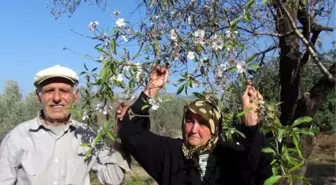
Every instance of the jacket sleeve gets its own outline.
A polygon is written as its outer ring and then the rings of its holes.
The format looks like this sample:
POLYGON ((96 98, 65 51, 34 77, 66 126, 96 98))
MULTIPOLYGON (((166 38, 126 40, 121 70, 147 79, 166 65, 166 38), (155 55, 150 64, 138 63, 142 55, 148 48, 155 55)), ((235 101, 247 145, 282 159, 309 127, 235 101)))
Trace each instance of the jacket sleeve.
POLYGON ((119 132, 119 136, 121 140, 123 150, 130 153, 139 163, 146 171, 150 175, 158 182, 161 182, 162 172, 164 167, 163 162, 165 150, 170 147, 166 147, 168 138, 163 136, 160 136, 150 132, 149 107, 148 102, 147 104, 148 97, 142 92, 138 99, 135 102, 129 109, 123 118, 121 127, 119 132))
POLYGON ((243 132, 247 139, 240 139, 240 141, 243 145, 245 149, 246 153, 245 169, 248 174, 245 174, 248 181, 255 185, 262 185, 266 179, 272 175, 272 171, 271 167, 272 155, 262 152, 262 148, 270 146, 264 134, 259 130, 259 126, 245 126, 241 124, 237 129, 243 132))

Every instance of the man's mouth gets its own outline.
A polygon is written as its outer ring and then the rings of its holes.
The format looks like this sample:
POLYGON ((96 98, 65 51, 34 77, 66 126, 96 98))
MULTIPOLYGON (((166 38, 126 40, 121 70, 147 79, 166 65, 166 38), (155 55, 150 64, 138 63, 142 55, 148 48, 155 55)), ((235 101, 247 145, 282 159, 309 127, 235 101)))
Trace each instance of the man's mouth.
POLYGON ((64 105, 50 105, 51 108, 56 109, 60 109, 64 107, 64 105))

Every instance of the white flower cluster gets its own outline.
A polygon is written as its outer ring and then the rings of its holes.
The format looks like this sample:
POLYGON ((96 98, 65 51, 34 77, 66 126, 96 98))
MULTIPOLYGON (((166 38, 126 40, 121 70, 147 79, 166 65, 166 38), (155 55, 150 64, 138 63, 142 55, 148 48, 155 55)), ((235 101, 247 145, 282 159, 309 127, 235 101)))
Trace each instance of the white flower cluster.
POLYGON ((150 100, 149 98, 149 104, 151 105, 151 109, 153 110, 157 110, 160 106, 161 102, 162 104, 162 99, 160 98, 155 99, 151 98, 150 100))
POLYGON ((124 18, 118 18, 116 22, 116 25, 121 28, 122 26, 123 28, 126 24, 124 20, 124 18))
POLYGON ((110 80, 113 82, 114 81, 121 82, 125 81, 123 79, 123 75, 121 74, 116 75, 118 76, 112 76, 110 80))
POLYGON ((105 115, 107 115, 109 110, 112 110, 112 107, 106 104, 104 106, 104 103, 98 103, 96 106, 95 111, 102 113, 105 115))
POLYGON ((97 21, 92 21, 94 22, 90 22, 88 26, 89 30, 92 32, 96 30, 96 28, 99 24, 99 22, 97 21))
POLYGON ((144 70, 141 64, 139 63, 135 63, 135 65, 137 69, 136 74, 136 79, 135 77, 136 81, 136 82, 140 82, 143 81, 144 77, 144 70))
POLYGON ((205 43, 204 36, 205 38, 205 31, 201 29, 199 29, 195 31, 194 34, 194 43, 197 45, 202 45, 202 47, 205 43))

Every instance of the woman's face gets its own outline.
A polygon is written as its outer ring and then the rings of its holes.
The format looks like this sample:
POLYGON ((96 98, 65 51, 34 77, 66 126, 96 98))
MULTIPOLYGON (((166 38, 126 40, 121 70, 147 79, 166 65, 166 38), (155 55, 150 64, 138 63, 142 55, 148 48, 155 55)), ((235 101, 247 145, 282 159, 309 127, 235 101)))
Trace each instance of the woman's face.
POLYGON ((209 127, 208 126, 207 121, 200 116, 196 114, 189 111, 186 114, 186 116, 184 126, 184 133, 185 142, 191 146, 205 146, 210 139, 211 137, 211 132, 209 127))

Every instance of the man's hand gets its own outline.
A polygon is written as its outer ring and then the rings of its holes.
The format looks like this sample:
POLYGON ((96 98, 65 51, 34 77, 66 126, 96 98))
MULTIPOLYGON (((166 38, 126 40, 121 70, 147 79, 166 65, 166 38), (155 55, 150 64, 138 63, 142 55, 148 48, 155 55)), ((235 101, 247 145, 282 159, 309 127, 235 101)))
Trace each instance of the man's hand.
POLYGON ((150 75, 150 79, 145 89, 144 93, 151 98, 154 98, 165 84, 168 80, 169 72, 168 68, 163 66, 158 65, 154 67, 150 75))
POLYGON ((251 110, 245 113, 243 117, 243 123, 247 126, 253 126, 257 125, 260 120, 259 117, 258 113, 259 111, 259 105, 263 100, 263 96, 256 90, 251 81, 248 80, 246 83, 246 88, 244 93, 242 97, 242 101, 243 107, 244 110, 248 109, 252 109, 251 110))

